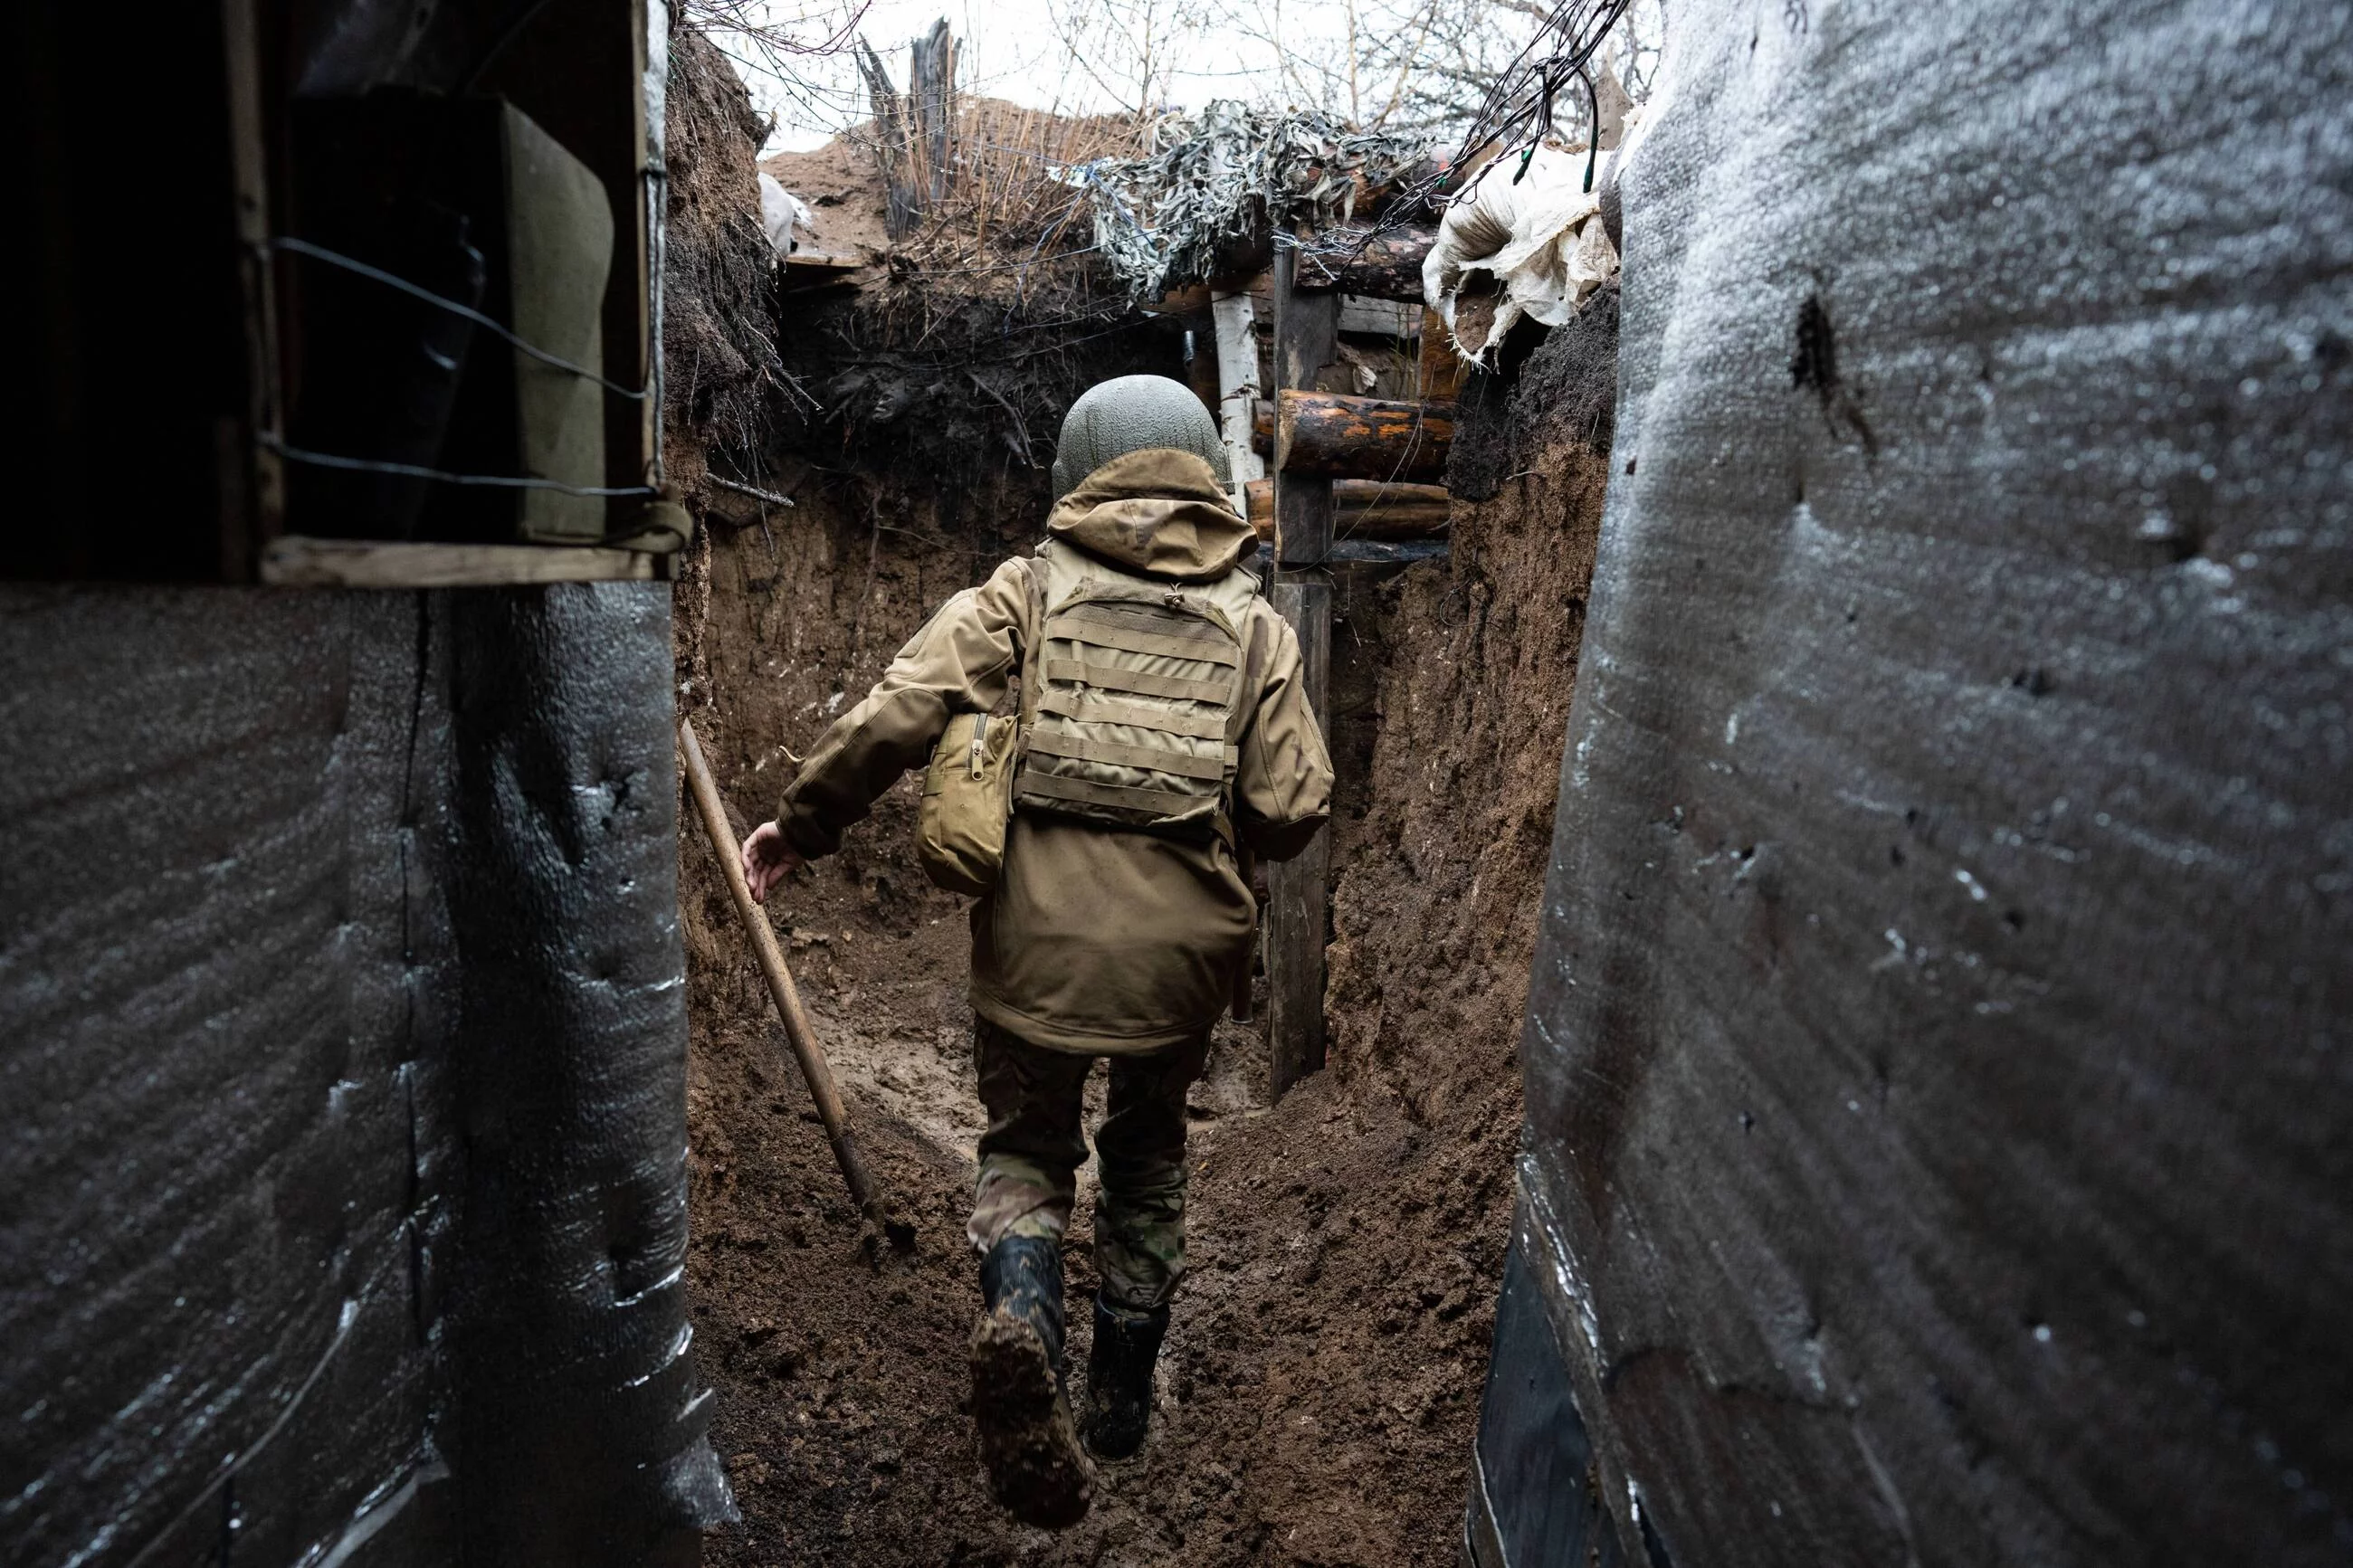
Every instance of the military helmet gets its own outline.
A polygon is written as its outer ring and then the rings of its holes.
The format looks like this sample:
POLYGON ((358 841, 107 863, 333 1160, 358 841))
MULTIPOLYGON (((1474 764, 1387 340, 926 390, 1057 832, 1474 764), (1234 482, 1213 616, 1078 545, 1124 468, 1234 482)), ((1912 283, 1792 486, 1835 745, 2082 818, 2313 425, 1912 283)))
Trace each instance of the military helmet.
POLYGON ((1171 448, 1194 454, 1208 462, 1222 486, 1231 484, 1229 460, 1214 420, 1197 395, 1185 384, 1159 375, 1134 374, 1101 382, 1079 396, 1062 423, 1053 470, 1056 497, 1067 494, 1092 471, 1116 458, 1140 449, 1171 448))

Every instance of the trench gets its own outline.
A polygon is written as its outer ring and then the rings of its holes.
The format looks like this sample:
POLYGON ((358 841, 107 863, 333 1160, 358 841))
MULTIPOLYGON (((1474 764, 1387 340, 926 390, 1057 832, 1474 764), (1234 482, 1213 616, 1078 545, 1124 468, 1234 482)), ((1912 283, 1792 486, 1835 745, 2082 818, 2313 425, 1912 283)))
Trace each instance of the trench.
MULTIPOLYGON (((1472 1447, 1509 1230, 1521 1103, 1516 1051, 1608 461, 1617 326, 1614 295, 1556 332, 1513 374, 1466 388, 1447 552, 1432 560, 1335 566, 1328 732, 1336 765, 1325 1068, 1271 1103, 1262 973, 1254 1023, 1222 1022, 1189 1103, 1189 1265, 1160 1366, 1152 1437, 1136 1461, 1103 1468, 1090 1518, 1059 1535, 1018 1526, 988 1500, 971 1435, 964 1349, 979 1296, 963 1229, 981 1119, 971 1064, 966 900, 931 887, 915 862, 915 778, 891 788, 836 855, 801 872, 768 905, 871 1166, 917 1222, 913 1251, 869 1253, 708 846, 681 809, 681 907, 690 997, 690 1290, 698 1363, 717 1392, 712 1436, 744 1518, 705 1544, 714 1564, 1448 1564, 1458 1559, 1472 1447)), ((703 523, 676 595, 678 689, 741 833, 771 814, 797 763, 938 604, 1042 537, 1052 426, 1077 389, 1113 374, 1188 374, 1167 322, 1067 325, 1050 352, 1004 353, 1014 306, 925 300, 922 338, 966 344, 914 373, 874 346, 909 304, 839 289, 773 298, 774 338, 754 337, 728 212, 748 199, 725 156, 724 93, 697 95, 692 71, 671 90, 673 363, 696 367, 673 395, 670 464, 703 523), (762 414, 746 388, 767 363, 855 418, 762 414)), ((1070 1300, 1092 1291, 1088 1173, 1065 1250, 1070 1300)), ((1067 1353, 1083 1366, 1090 1326, 1079 1312, 1067 1353)), ((1062 309, 1033 280, 1027 310, 1062 309)))
MULTIPOLYGON (((1059 1537, 1018 1527, 988 1503, 972 1447, 962 1352, 977 1295, 962 1227, 981 1114, 971 1080, 965 902, 926 884, 912 852, 915 780, 894 785, 837 856, 805 871, 770 907, 871 1161, 919 1222, 914 1252, 870 1258, 705 843, 681 842, 681 900, 691 995, 691 1281, 699 1355, 720 1396, 714 1436, 745 1519, 709 1544, 717 1563, 1451 1563, 1509 1220, 1520 1100, 1515 1049, 1606 465, 1606 436, 1568 379, 1609 384, 1614 310, 1539 352, 1507 402, 1499 392, 1483 499, 1457 499, 1450 554, 1408 566, 1347 567, 1337 584, 1331 726, 1337 772, 1329 1067, 1270 1105, 1264 1024, 1220 1024, 1208 1072, 1190 1096, 1191 1268, 1163 1359, 1153 1440, 1139 1461, 1107 1468, 1090 1520, 1059 1537)), ((733 809, 758 821, 830 718, 856 700, 933 606, 1038 536, 1046 500, 1037 477, 1017 471, 944 498, 904 474, 849 480, 782 457, 776 467, 796 506, 716 505, 679 616, 685 699, 733 809)), ((1067 1251, 1071 1300, 1092 1289, 1084 1184, 1067 1251)))

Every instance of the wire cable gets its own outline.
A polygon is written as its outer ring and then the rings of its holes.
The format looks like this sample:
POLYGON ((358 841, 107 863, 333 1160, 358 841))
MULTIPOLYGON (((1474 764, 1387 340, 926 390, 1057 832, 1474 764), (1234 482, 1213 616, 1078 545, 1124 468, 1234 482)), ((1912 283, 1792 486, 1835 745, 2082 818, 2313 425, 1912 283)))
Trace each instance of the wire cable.
POLYGON ((651 486, 584 487, 537 477, 469 475, 436 469, 417 465, 319 453, 291 447, 275 434, 264 432, 257 437, 259 444, 288 460, 303 465, 346 471, 375 473, 420 479, 459 486, 553 490, 581 499, 653 495, 659 492, 651 486))
POLYGON ((274 237, 270 242, 272 250, 290 252, 329 264, 391 288, 486 328, 524 353, 553 367, 596 383, 616 395, 641 402, 649 395, 649 390, 625 387, 589 369, 532 344, 492 318, 476 309, 438 294, 390 272, 308 241, 290 237, 274 237))

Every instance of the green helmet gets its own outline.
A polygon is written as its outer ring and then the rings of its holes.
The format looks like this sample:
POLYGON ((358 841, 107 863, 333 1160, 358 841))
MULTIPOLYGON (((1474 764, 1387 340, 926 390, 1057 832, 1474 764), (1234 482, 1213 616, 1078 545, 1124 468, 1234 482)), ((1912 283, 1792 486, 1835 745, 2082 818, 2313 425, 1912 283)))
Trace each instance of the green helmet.
POLYGON ((1094 470, 1113 459, 1140 449, 1170 448, 1197 455, 1208 462, 1221 484, 1231 484, 1229 461, 1214 420, 1195 393, 1184 384, 1164 376, 1136 374, 1103 382, 1084 392, 1070 409, 1062 424, 1053 471, 1056 498, 1065 495, 1094 470))

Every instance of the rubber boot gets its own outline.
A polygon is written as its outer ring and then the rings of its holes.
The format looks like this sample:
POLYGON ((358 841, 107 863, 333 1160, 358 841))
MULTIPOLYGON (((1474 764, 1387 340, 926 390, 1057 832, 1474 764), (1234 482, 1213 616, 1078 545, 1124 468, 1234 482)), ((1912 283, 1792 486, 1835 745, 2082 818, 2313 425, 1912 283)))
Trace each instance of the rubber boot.
POLYGON ((982 1457, 997 1502, 1023 1522, 1049 1529, 1062 1529, 1084 1518, 1092 1504, 1092 1475, 1077 1440, 1062 1377, 1063 1312, 1061 1260, 1057 1244, 1035 1237, 1009 1237, 998 1241, 982 1261, 983 1311, 970 1342, 973 1404, 982 1457))
POLYGON ((1084 1439, 1088 1451, 1098 1458, 1117 1461, 1132 1458, 1144 1444, 1152 1402, 1154 1371, 1169 1320, 1167 1306, 1142 1312, 1109 1302, 1099 1293, 1095 1299, 1084 1439))

